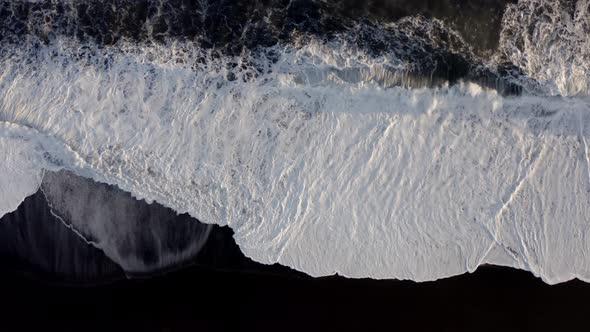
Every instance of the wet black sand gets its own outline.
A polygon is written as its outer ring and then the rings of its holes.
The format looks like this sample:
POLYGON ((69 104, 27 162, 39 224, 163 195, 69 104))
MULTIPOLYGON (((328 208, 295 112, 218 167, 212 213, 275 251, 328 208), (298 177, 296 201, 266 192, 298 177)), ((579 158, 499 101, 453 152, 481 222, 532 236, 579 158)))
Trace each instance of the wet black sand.
POLYGON ((548 286, 526 272, 500 268, 483 268, 471 275, 465 275, 439 281, 419 284, 407 281, 348 280, 338 277, 315 279, 285 275, 223 271, 196 266, 152 279, 125 280, 99 287, 73 287, 53 286, 29 280, 13 273, 1 272, 0 293, 2 297, 2 330, 87 331, 271 331, 298 330, 302 331, 325 330, 374 331, 571 331, 586 326, 589 309, 590 285, 575 281, 555 286, 548 286))
POLYGON ((0 324, 0 331, 307 331, 323 330, 328 331, 563 331, 584 330, 590 310, 590 285, 577 280, 551 287, 527 272, 506 268, 484 266, 474 273, 427 283, 391 280, 351 280, 336 276, 316 279, 279 265, 268 266, 256 263, 244 256, 233 240, 231 229, 214 226, 206 244, 193 260, 149 276, 135 276, 128 280, 120 269, 98 250, 81 241, 62 224, 53 220, 42 199, 34 195, 26 200, 19 210, 0 219, 0 324))
MULTIPOLYGON (((92 269, 86 274, 70 274, 68 278, 49 270, 40 274, 40 268, 12 256, 11 262, 5 254, 0 260, 0 331, 299 331, 515 331, 573 331, 585 326, 590 308, 590 285, 577 280, 554 286, 547 285, 530 273, 513 269, 486 266, 473 273, 428 283, 391 280, 350 280, 338 276, 315 279, 285 267, 260 265, 243 256, 233 239, 230 228, 215 226, 204 248, 192 262, 155 275, 129 279, 110 268, 95 275, 92 269)), ((90 257, 103 257, 92 264, 109 265, 108 259, 89 247, 85 252, 82 246, 70 246, 74 239, 69 239, 70 247, 90 257)), ((20 229, 4 227, 4 233, 20 229)), ((51 243, 36 247, 40 252, 51 243)))

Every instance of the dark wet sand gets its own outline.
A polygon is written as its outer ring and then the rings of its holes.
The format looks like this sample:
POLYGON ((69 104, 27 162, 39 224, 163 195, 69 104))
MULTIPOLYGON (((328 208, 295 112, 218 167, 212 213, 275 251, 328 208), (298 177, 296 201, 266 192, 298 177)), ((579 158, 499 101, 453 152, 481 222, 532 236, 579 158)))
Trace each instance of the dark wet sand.
POLYGON ((8 326, 20 326, 19 331, 158 331, 235 331, 336 330, 377 331, 401 329, 405 331, 572 331, 586 325, 589 311, 590 285, 575 281, 550 287, 527 272, 509 269, 484 267, 476 273, 433 282, 419 284, 407 281, 348 280, 338 277, 314 279, 286 274, 251 273, 230 272, 195 266, 152 279, 124 280, 101 287, 72 287, 54 286, 26 279, 15 273, 0 272, 1 315, 5 331, 17 330, 8 326))
POLYGON ((64 257, 63 248, 69 248, 76 261, 92 258, 88 265, 108 266, 111 261, 95 249, 78 242, 72 232, 62 232, 63 225, 54 222, 42 206, 29 206, 25 204, 0 227, 4 248, 20 248, 16 253, 5 250, 0 259, 0 331, 290 331, 340 330, 356 331, 577 331, 586 326, 590 305, 590 284, 574 281, 554 286, 547 285, 530 273, 513 269, 486 266, 473 273, 428 283, 390 280, 351 280, 339 277, 314 279, 285 267, 260 265, 243 256, 233 239, 230 228, 215 226, 205 246, 191 264, 172 268, 173 272, 128 280, 120 273, 103 273, 115 269, 99 270, 90 269, 63 276, 50 268, 30 262, 44 262, 44 251, 51 257, 64 257), (20 241, 18 246, 9 245, 8 238, 20 241), (36 218, 23 218, 29 210, 36 218), (35 250, 35 256, 25 249, 30 247, 35 250), (39 227, 36 222, 42 222, 47 229, 39 227), (14 221, 21 227, 9 226, 14 221), (60 246, 50 238, 59 239, 60 246))

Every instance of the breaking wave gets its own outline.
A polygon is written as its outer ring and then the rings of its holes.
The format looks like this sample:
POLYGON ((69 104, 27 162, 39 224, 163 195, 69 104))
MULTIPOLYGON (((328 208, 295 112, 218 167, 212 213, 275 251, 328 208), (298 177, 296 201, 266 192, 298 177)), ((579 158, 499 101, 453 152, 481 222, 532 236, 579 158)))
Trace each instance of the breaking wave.
MULTIPOLYGON (((588 2, 524 0, 506 7, 496 48, 491 56, 475 48, 471 39, 450 20, 418 14, 388 21, 373 14, 360 19, 327 14, 331 2, 291 1, 298 9, 276 19, 276 8, 256 7, 244 11, 253 19, 233 29, 241 5, 213 11, 198 9, 188 24, 177 22, 191 10, 160 1, 161 8, 147 0, 144 25, 129 28, 124 18, 133 11, 115 10, 103 26, 85 17, 89 10, 110 6, 95 4, 83 11, 72 2, 28 2, 22 5, 2 1, 0 17, 10 17, 0 27, 5 36, 0 51, 0 150, 6 152, 0 179, 0 213, 7 213, 40 187, 44 170, 64 170, 124 189, 138 199, 154 201, 206 223, 229 224, 242 251, 257 262, 283 264, 313 275, 431 280, 475 270, 480 264, 497 264, 527 269, 551 284, 577 278, 590 281, 589 241, 590 159, 587 142, 590 119, 589 79, 588 2), (227 22, 218 32, 210 24, 227 22)), ((107 244, 101 247, 110 257, 117 257, 118 232, 105 230, 99 220, 72 217, 90 238, 99 233, 107 244)), ((64 202, 63 213, 80 210, 64 202)), ((59 186, 51 195, 61 195, 59 186)), ((105 13, 90 16, 104 19, 105 13)))

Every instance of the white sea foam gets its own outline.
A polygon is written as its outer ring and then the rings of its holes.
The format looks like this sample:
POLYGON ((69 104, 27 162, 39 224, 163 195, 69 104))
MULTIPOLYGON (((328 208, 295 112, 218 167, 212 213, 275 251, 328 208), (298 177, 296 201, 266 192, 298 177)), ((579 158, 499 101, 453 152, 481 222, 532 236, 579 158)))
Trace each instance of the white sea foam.
POLYGON ((513 63, 522 69, 527 76, 533 78, 539 85, 540 90, 547 94, 568 96, 579 95, 589 95, 590 88, 590 1, 586 0, 568 1, 526 0, 508 6, 503 19, 503 29, 501 35, 501 53, 513 63))
POLYGON ((24 198, 36 192, 42 180, 42 172, 36 160, 32 160, 31 145, 27 142, 19 139, 3 138, 0 141, 0 154, 3 159, 0 165, 0 215, 16 210, 24 198))
MULTIPOLYGON (((404 64, 389 58, 374 59, 357 50, 311 42, 299 48, 277 47, 278 63, 266 63, 263 57, 209 59, 198 68, 191 68, 185 60, 202 51, 182 45, 140 47, 125 45, 93 51, 92 60, 73 60, 76 45, 66 39, 37 51, 33 67, 22 52, 3 59, 0 80, 0 146, 13 146, 15 138, 26 142, 25 157, 9 161, 28 171, 19 177, 1 175, 2 188, 31 184, 10 196, 11 202, 19 202, 38 185, 41 168, 67 169, 102 182, 114 184, 140 198, 161 203, 180 212, 187 212, 204 222, 230 225, 243 252, 258 262, 284 264, 316 276, 338 273, 344 276, 430 280, 475 270, 482 262, 528 269, 551 284, 577 277, 589 281, 590 192, 589 149, 590 100, 585 97, 572 98, 533 96, 503 97, 472 83, 427 90, 391 87, 378 78, 385 65, 403 70, 404 64), (241 80, 254 72, 245 68, 234 81, 226 81, 228 63, 246 60, 268 69, 256 78, 241 80), (108 58, 108 65, 97 65, 108 58)), ((574 90, 565 90, 580 95, 588 84, 587 75, 572 75, 574 90)))

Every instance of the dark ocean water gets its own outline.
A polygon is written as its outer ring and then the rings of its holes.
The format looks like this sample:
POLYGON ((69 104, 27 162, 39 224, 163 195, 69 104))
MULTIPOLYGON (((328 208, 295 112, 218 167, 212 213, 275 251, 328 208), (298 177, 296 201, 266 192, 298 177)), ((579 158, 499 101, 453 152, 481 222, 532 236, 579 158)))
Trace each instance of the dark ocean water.
MULTIPOLYGON (((43 44, 50 43, 59 37, 72 38, 85 45, 109 46, 125 40, 144 45, 174 41, 191 42, 220 56, 227 55, 242 55, 246 52, 265 52, 265 48, 281 43, 289 44, 314 36, 328 42, 344 33, 349 42, 374 55, 392 52, 401 60, 414 65, 409 75, 415 78, 404 83, 412 86, 439 85, 445 82, 455 83, 461 80, 473 81, 484 86, 492 87, 505 94, 519 94, 523 88, 506 78, 520 74, 520 69, 502 61, 494 72, 484 67, 482 61, 491 56, 499 42, 502 16, 506 5, 516 1, 510 0, 456 0, 434 1, 430 0, 410 1, 385 0, 363 1, 356 0, 338 1, 296 0, 266 1, 207 0, 201 1, 182 0, 98 1, 68 2, 58 1, 22 2, 0 1, 0 43, 21 44, 24 36, 34 37, 35 43, 43 44), (391 28, 386 26, 409 17, 414 19, 391 28), (437 19, 439 23, 432 24, 432 19, 437 19)), ((86 50, 81 50, 81 57, 89 56, 86 50)), ((274 54, 265 54, 270 60, 274 54)))

